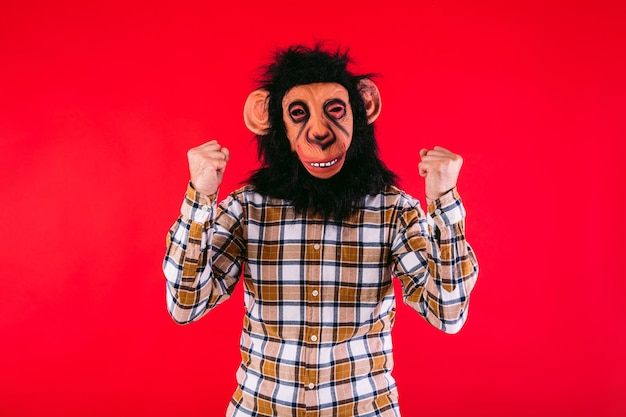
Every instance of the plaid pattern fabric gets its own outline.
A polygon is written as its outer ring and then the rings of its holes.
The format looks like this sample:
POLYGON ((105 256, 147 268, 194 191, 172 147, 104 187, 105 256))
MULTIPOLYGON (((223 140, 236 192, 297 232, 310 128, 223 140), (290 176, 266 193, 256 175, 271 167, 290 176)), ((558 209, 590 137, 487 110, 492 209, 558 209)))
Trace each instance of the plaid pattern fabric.
POLYGON ((396 385, 391 374, 393 366, 391 335, 395 312, 395 301, 392 276, 398 277, 402 284, 404 301, 435 326, 448 333, 457 332, 465 321, 470 292, 476 280, 478 268, 474 254, 464 237, 464 209, 456 189, 430 204, 427 216, 416 200, 392 186, 378 195, 366 197, 362 207, 350 218, 341 222, 327 221, 313 214, 297 215, 288 202, 259 195, 250 187, 242 187, 217 206, 214 197, 201 196, 189 185, 180 216, 168 234, 168 247, 163 266, 167 282, 167 303, 170 314, 180 324, 196 320, 229 297, 243 272, 245 311, 241 340, 242 363, 237 373, 238 385, 227 411, 228 416, 277 416, 338 417, 399 416, 396 385))

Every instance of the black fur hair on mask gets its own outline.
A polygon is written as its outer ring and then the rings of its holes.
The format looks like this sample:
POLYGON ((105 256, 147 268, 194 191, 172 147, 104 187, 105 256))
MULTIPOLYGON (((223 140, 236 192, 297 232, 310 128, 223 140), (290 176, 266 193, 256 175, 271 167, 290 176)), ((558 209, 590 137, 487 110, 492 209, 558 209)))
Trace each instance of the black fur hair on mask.
POLYGON ((266 135, 258 135, 258 154, 262 167, 252 173, 249 181, 260 194, 291 201, 298 213, 312 211, 321 215, 326 219, 342 220, 350 216, 368 194, 376 194, 395 183, 396 175, 385 167, 378 154, 373 125, 368 123, 364 104, 357 87, 359 81, 370 76, 352 74, 346 69, 350 60, 347 53, 338 49, 334 52, 325 51, 319 43, 316 47, 295 46, 277 52, 272 63, 266 67, 260 81, 260 86, 269 92, 268 108, 271 127, 266 135), (348 90, 354 125, 352 141, 346 155, 345 163, 339 173, 328 179, 320 179, 313 176, 304 168, 296 153, 292 151, 284 128, 282 104, 283 97, 293 86, 320 82, 338 83, 348 90))

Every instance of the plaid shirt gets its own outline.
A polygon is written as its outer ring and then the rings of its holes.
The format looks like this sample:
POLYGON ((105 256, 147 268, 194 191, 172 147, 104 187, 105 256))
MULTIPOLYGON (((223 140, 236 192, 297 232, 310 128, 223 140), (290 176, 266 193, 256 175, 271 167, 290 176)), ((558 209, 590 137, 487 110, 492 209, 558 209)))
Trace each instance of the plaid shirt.
POLYGON ((433 325, 448 333, 457 332, 465 322, 470 292, 476 280, 478 267, 474 254, 464 237, 464 209, 456 189, 430 204, 427 216, 416 199, 393 187, 366 198, 355 214, 343 222, 327 221, 313 214, 298 215, 287 201, 269 198, 257 193, 249 186, 237 190, 217 207, 214 196, 202 196, 190 185, 186 194, 181 215, 169 232, 163 269, 167 280, 167 303, 169 312, 177 323, 187 323, 197 320, 230 296, 243 271, 245 312, 241 340, 242 363, 237 373, 238 385, 227 411, 227 416, 329 416, 399 416, 396 385, 391 374, 393 364, 391 334, 395 312, 395 301, 392 276, 396 276, 402 283, 404 301, 433 325))

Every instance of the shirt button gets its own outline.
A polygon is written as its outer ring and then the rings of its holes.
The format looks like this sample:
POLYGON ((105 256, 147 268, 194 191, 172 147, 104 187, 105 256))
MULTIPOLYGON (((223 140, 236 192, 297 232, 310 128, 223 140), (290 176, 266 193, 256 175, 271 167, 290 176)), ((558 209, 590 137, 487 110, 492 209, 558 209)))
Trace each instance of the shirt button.
POLYGON ((311 294, 313 295, 311 296, 317 297, 319 294, 318 290, 313 290, 311 294))
POLYGON ((320 248, 320 244, 316 243, 315 245, 314 243, 314 248, 315 250, 319 250, 320 248))
POLYGON ((434 212, 435 215, 441 215, 442 211, 440 209, 436 209, 434 212))
POLYGON ((309 389, 313 389, 315 386, 315 384, 313 383, 309 383, 308 386, 309 389))
POLYGON ((316 335, 312 335, 310 338, 311 341, 316 342, 318 338, 317 337, 316 335))

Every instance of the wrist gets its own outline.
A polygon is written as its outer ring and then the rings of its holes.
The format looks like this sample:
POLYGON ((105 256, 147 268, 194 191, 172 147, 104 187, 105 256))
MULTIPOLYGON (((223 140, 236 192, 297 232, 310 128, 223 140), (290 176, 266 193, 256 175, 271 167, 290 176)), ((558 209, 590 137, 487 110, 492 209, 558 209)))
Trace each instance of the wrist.
POLYGON ((426 192, 426 200, 428 204, 437 200, 445 195, 455 188, 453 187, 443 192, 437 193, 432 193, 426 192))
POLYGON ((204 187, 199 187, 191 181, 190 180, 189 184, 192 189, 197 193, 203 196, 208 197, 214 196, 218 191, 218 187, 210 187, 208 188, 204 187))
POLYGON ((191 181, 188 184, 188 191, 187 193, 190 198, 196 202, 201 205, 211 205, 216 198, 219 190, 218 189, 213 192, 207 192, 202 190, 198 190, 191 181))

